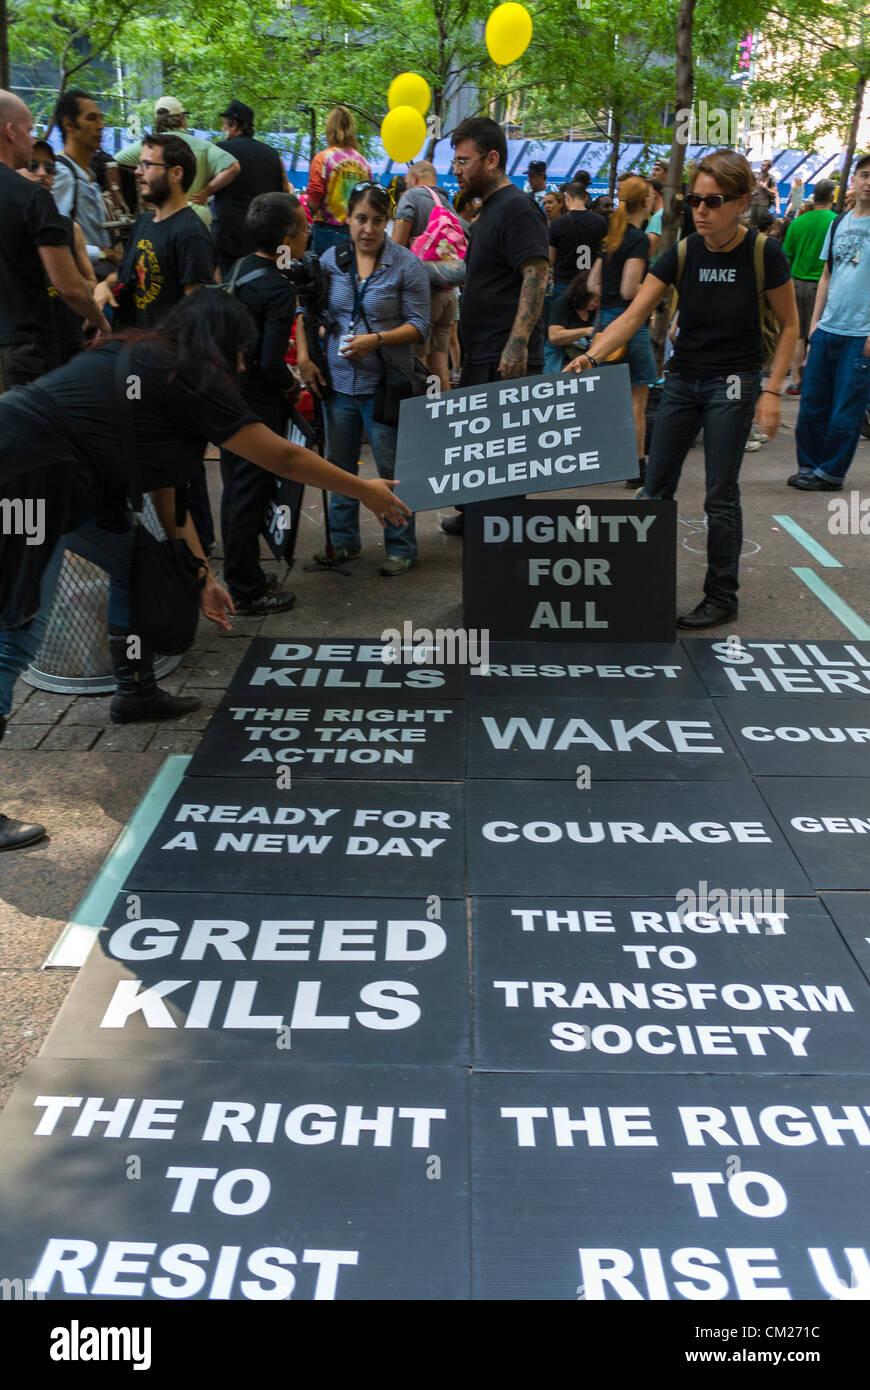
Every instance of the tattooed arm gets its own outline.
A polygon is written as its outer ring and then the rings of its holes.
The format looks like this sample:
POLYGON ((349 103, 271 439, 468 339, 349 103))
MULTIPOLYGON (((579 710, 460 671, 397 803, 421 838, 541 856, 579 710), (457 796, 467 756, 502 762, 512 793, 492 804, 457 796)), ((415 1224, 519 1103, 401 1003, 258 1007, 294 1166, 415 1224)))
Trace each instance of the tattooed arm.
POLYGON ((528 358, 528 344, 530 336, 540 316, 545 297, 549 267, 546 259, 542 257, 528 262, 521 268, 523 278, 516 315, 499 363, 499 373, 504 378, 520 377, 526 374, 528 358))

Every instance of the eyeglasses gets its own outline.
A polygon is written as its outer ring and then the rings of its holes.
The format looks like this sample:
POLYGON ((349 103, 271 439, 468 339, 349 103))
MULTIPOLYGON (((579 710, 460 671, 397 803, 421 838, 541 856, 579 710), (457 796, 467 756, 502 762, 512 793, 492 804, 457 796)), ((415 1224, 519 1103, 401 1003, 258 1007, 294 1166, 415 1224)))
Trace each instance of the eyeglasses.
POLYGON ((47 160, 43 161, 35 159, 30 161, 29 168, 29 172, 36 173, 43 169, 53 176, 56 172, 56 166, 55 162, 47 160))
POLYGON ((481 158, 480 154, 468 157, 453 157, 452 164, 454 168, 463 168, 472 162, 481 158))
POLYGON ((726 196, 721 194, 707 195, 703 196, 692 193, 687 195, 686 200, 690 208, 697 209, 703 203, 708 209, 715 209, 721 207, 724 203, 736 200, 736 195, 726 196))
POLYGON ((154 167, 155 168, 165 168, 169 167, 163 162, 150 161, 141 159, 137 163, 136 168, 147 169, 154 167))

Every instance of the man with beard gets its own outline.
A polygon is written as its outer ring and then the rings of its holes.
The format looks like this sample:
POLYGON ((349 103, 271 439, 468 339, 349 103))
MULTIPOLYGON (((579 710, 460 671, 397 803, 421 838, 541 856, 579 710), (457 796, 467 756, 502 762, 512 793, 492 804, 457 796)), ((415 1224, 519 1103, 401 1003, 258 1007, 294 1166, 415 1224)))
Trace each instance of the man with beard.
POLYGON ((63 151, 57 158, 53 195, 60 213, 79 223, 84 233, 88 255, 99 278, 103 278, 118 261, 118 254, 111 249, 111 236, 102 227, 105 215, 101 192, 91 172, 91 164, 95 154, 101 147, 105 119, 93 98, 80 89, 68 89, 58 100, 53 120, 63 139, 63 151))
MULTIPOLYGON (((460 333, 464 348, 460 386, 470 386, 542 372, 545 342, 541 318, 548 277, 548 233, 546 219, 528 197, 509 180, 506 171, 507 145, 503 129, 491 119, 472 117, 460 122, 453 134, 454 166, 461 193, 481 198, 481 211, 473 228, 466 259, 466 273, 460 309, 460 333)), ((462 514, 441 523, 447 534, 463 534, 462 514)))

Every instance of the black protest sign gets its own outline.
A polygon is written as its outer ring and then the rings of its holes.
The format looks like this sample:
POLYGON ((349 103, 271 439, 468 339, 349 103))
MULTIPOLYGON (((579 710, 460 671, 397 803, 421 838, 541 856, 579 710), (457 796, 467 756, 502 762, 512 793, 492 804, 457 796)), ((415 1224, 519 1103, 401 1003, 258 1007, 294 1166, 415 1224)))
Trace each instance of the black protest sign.
POLYGON ((866 977, 870 980, 870 895, 857 893, 822 894, 822 901, 832 918, 866 977))
POLYGON ((568 1076, 477 1074, 472 1080, 473 1292, 475 1299, 626 1301, 862 1299, 870 1298, 870 1265, 857 1214, 865 1212, 870 1163, 867 1078, 843 1076, 568 1076), (505 1194, 510 1194, 510 1221, 505 1221, 505 1194))
POLYGON ((463 608, 466 627, 488 629, 492 641, 672 642, 674 637, 676 568, 675 547, 676 505, 673 501, 621 503, 549 499, 542 502, 523 500, 471 508, 466 513, 463 561, 463 608))
POLYGON ((464 1299, 469 1292, 466 1077, 459 1069, 231 1065, 38 1060, 29 1064, 2 1118, 0 1197, 7 1268, 30 1280, 30 1293, 50 1299, 205 1300, 464 1299))
POLYGON ((759 778, 757 785, 774 814, 786 838, 805 869, 813 888, 831 890, 870 889, 870 783, 861 778, 759 778))
POLYGON ((145 1059, 254 1061, 286 1068, 305 1062, 435 1064, 468 1064, 467 941, 464 902, 429 898, 353 901, 346 898, 299 898, 155 893, 120 896, 65 1002, 42 1052, 47 1056, 145 1059))
POLYGON ((747 770, 711 701, 675 699, 652 708, 647 701, 531 696, 526 699, 474 701, 469 715, 468 776, 474 778, 567 779, 579 786, 578 778, 588 780, 719 780, 748 779, 747 770))
POLYGON ((870 700, 839 700, 834 704, 817 697, 804 698, 744 697, 717 700, 718 711, 752 772, 759 775, 784 776, 870 776, 870 700))
POLYGON ((307 781, 285 791, 263 780, 185 778, 126 880, 128 889, 157 890, 169 883, 178 891, 311 894, 332 893, 342 896, 460 896, 463 892, 462 788, 444 783, 368 783, 307 781))
POLYGON ((593 373, 538 376, 457 389, 435 399, 421 397, 402 403, 397 446, 397 474, 401 499, 414 511, 627 479, 637 472, 637 453, 627 367, 617 366, 593 373))
POLYGON ((758 890, 730 893, 703 885, 702 892, 668 900, 475 898, 472 906, 473 964, 474 1066, 486 1070, 785 1073, 870 1072, 870 989, 817 899, 781 899, 758 890))
POLYGON ((748 782, 644 782, 632 784, 591 780, 591 787, 555 782, 470 781, 465 792, 468 876, 472 894, 501 896, 518 887, 528 894, 594 893, 624 897, 671 896, 703 880, 715 884, 756 886, 799 896, 809 892, 808 880, 757 790, 748 782))
POLYGON ((746 641, 733 637, 714 641, 697 638, 684 640, 684 646, 710 695, 724 697, 738 695, 759 696, 833 696, 853 699, 870 695, 870 642, 746 641))
POLYGON ((274 557, 290 566, 293 562, 304 493, 304 485, 285 478, 276 479, 275 491, 265 511, 261 525, 261 532, 274 557))
POLYGON ((299 698, 290 701, 270 695, 264 705, 224 701, 211 720, 188 771, 191 776, 275 777, 283 767, 289 774, 285 785, 312 778, 328 779, 463 780, 465 757, 465 704, 440 700, 398 701, 393 693, 372 705, 370 696, 362 702, 299 698))
POLYGON ((251 642, 228 688, 226 695, 267 704, 274 696, 279 702, 297 697, 379 698, 408 696, 448 698, 463 697, 465 686, 464 665, 451 661, 459 647, 446 639, 440 648, 448 660, 438 660, 437 645, 419 637, 406 638, 404 631, 395 630, 395 635, 384 638, 296 638, 286 641, 260 637, 251 642))
POLYGON ((493 696, 566 695, 589 697, 642 698, 646 700, 670 700, 674 698, 706 698, 706 691, 679 643, 582 643, 574 644, 534 642, 509 643, 492 641, 489 645, 487 662, 473 665, 468 672, 468 697, 489 699, 493 696))

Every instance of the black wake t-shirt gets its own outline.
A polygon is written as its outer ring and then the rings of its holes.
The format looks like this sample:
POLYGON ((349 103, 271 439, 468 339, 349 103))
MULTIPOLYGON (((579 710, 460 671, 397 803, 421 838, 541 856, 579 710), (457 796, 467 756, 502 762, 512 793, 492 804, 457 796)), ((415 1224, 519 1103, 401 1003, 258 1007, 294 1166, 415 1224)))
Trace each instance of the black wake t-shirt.
POLYGON ((640 229, 629 224, 618 248, 609 257, 605 249, 602 267, 602 286, 601 305, 602 309, 623 311, 629 307, 630 301, 623 298, 620 291, 623 271, 627 261, 631 259, 642 259, 647 265, 649 257, 649 238, 640 229))
MULTIPOLYGON (((763 358, 757 286, 754 265, 755 232, 750 232, 729 252, 709 252, 697 232, 687 238, 685 262, 679 285, 679 330, 669 368, 679 375, 703 378, 760 370, 763 358)), ((780 245, 768 236, 764 248, 764 284, 766 291, 784 285, 791 278, 788 263, 780 245)), ((659 257, 651 274, 666 284, 675 284, 678 266, 678 253, 676 244, 659 257)))
POLYGON ((153 213, 145 213, 136 221, 118 272, 120 319, 122 324, 147 329, 156 327, 169 310, 184 297, 185 285, 212 282, 217 255, 210 233, 193 209, 187 206, 166 218, 155 222, 153 213))
POLYGON ((286 414, 280 392, 293 386, 296 380, 286 363, 286 353, 292 330, 296 306, 296 297, 292 285, 275 263, 253 253, 243 258, 238 267, 237 280, 237 296, 254 318, 258 331, 258 339, 240 382, 240 391, 244 398, 269 427, 279 431, 283 430, 283 418, 286 414), (245 284, 240 283, 249 275, 253 277, 245 284))
POLYGON ((41 246, 68 246, 67 232, 52 196, 42 187, 30 181, 0 162, 0 345, 12 345, 51 340, 55 334, 55 325, 48 298, 48 282, 37 248, 41 246))
POLYGON ((590 269, 598 254, 600 243, 607 231, 607 221, 599 214, 586 210, 573 209, 553 219, 549 226, 549 244, 556 249, 556 258, 553 269, 554 277, 557 281, 568 281, 574 278, 580 268, 577 263, 577 252, 580 247, 588 247, 590 254, 585 269, 590 269))
MULTIPOLYGON (((509 337, 516 314, 523 280, 522 267, 531 260, 548 260, 547 224, 541 213, 515 185, 507 184, 484 200, 480 214, 473 225, 466 258, 466 273, 461 300, 460 324, 463 341, 470 361, 477 363, 498 362, 509 337)), ((529 337, 528 355, 530 362, 542 362, 544 349, 543 330, 539 320, 529 337)))
POLYGON ((237 258, 254 251, 254 241, 244 221, 251 202, 258 194, 284 191, 283 170, 279 153, 268 145, 252 137, 241 137, 217 142, 218 147, 229 153, 241 165, 237 177, 213 196, 213 234, 218 253, 223 258, 237 258))

